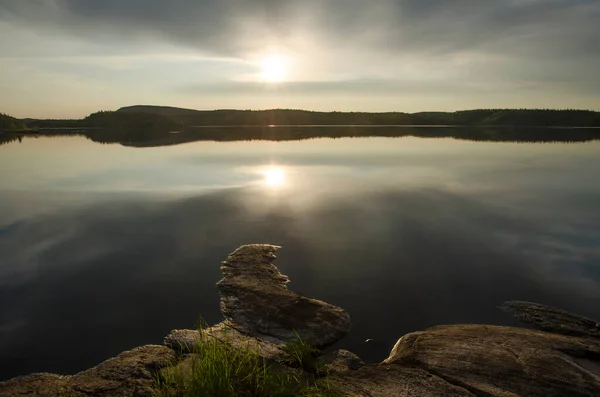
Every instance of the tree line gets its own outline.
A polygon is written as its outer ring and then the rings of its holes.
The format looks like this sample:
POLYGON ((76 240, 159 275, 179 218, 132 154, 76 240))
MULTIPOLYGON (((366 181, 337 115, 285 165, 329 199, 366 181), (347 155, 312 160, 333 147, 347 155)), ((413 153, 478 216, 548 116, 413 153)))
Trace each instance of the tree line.
POLYGON ((135 106, 119 109, 120 113, 140 114, 144 113, 161 115, 178 121, 187 126, 222 126, 245 125, 471 125, 494 126, 557 126, 600 127, 600 112, 581 110, 523 109, 486 109, 451 112, 430 112, 408 113, 396 112, 378 113, 356 112, 321 112, 285 109, 265 110, 225 110, 203 111, 166 107, 149 106, 135 106))
MULTIPOLYGON (((500 127, 600 127, 600 112, 581 110, 521 109, 485 109, 450 112, 437 112, 403 113, 399 112, 377 113, 355 112, 320 112, 284 109, 266 110, 223 110, 205 111, 153 106, 134 106, 113 111, 102 111, 93 113, 81 120, 52 120, 18 119, 5 114, 0 114, 0 131, 8 132, 13 131, 35 132, 39 130, 87 128, 99 129, 112 136, 119 133, 121 139, 132 138, 142 135, 150 137, 200 126, 217 126, 328 125, 385 126, 390 125, 438 125, 500 127)), ((243 132, 238 132, 243 140, 243 132)))
POLYGON ((8 131, 12 132, 25 129, 26 127, 25 123, 21 120, 10 116, 8 114, 0 113, 0 131, 8 131))

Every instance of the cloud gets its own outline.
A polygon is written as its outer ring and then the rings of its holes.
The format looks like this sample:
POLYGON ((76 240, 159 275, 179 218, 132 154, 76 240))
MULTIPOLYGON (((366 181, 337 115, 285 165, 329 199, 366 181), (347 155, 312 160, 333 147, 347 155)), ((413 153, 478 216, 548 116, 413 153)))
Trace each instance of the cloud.
POLYGON ((378 69, 369 55, 376 55, 380 64, 394 64, 417 58, 430 61, 440 59, 469 64, 484 57, 489 64, 504 61, 532 61, 541 64, 550 60, 559 60, 563 63, 585 62, 591 68, 600 64, 600 29, 600 2, 587 0, 506 0, 493 2, 474 0, 443 1, 439 0, 383 0, 375 3, 353 0, 306 1, 240 0, 176 0, 167 2, 160 0, 104 0, 38 0, 34 1, 0 0, 0 21, 33 30, 43 31, 89 41, 94 46, 106 46, 116 52, 137 51, 148 52, 168 44, 217 56, 240 57, 272 47, 300 52, 303 57, 317 56, 326 63, 353 65, 367 73, 366 67, 378 69))
MULTIPOLYGON (((567 107, 597 108, 600 61, 600 2, 593 0, 380 0, 373 2, 358 0, 178 0, 169 1, 148 0, 0 0, 0 34, 11 39, 0 42, 0 59, 62 58, 73 64, 73 59, 105 57, 94 66, 107 69, 90 79, 88 85, 100 84, 115 94, 113 100, 106 94, 102 103, 118 102, 115 98, 138 100, 114 73, 115 65, 134 64, 139 79, 127 77, 136 87, 145 86, 162 97, 147 102, 206 107, 244 107, 247 103, 230 101, 232 94, 255 93, 256 85, 237 82, 241 77, 258 74, 257 60, 266 53, 279 50, 291 59, 290 81, 279 106, 266 99, 253 107, 288 106, 326 109, 325 104, 315 105, 313 94, 381 94, 382 102, 376 106, 379 110, 398 108, 416 111, 422 108, 453 109, 477 106, 489 92, 486 106, 567 107), (191 102, 188 94, 197 91, 228 95, 227 103, 191 102), (163 66, 153 68, 146 62, 131 62, 126 58, 161 57, 163 66), (383 97, 419 94, 421 99, 391 102, 383 97), (194 56, 198 60, 223 61, 223 67, 191 63, 194 56), (166 60, 189 57, 190 63, 165 66, 166 60), (461 104, 454 104, 446 95, 455 92, 461 104), (171 88, 164 87, 164 82, 172 80, 171 88)), ((349 100, 340 103, 339 110, 362 109, 364 105, 349 100)), ((25 79, 15 72, 17 66, 4 64, 4 68, 11 68, 15 81, 25 79)), ((17 108, 13 101, 2 105, 6 109, 17 108)), ((38 65, 44 71, 47 65, 38 65)))
POLYGON ((312 94, 319 95, 332 93, 337 94, 376 94, 383 95, 396 94, 400 92, 409 93, 417 92, 424 93, 437 93, 452 92, 457 89, 468 89, 469 91, 490 92, 494 87, 486 87, 475 84, 460 85, 445 81, 427 81, 380 79, 350 79, 352 80, 284 82, 273 87, 260 82, 223 82, 181 86, 176 92, 193 95, 214 93, 231 94, 256 95, 312 94))
POLYGON ((374 47, 397 52, 406 50, 434 56, 462 51, 494 50, 501 53, 515 55, 600 54, 600 49, 595 44, 600 38, 597 26, 600 20, 600 3, 588 0, 548 0, 526 1, 506 0, 491 2, 475 0, 444 1, 440 0, 383 0, 375 3, 353 0, 306 1, 240 0, 176 0, 167 2, 162 0, 106 0, 101 2, 94 0, 39 0, 35 1, 1 0, 0 5, 0 19, 68 34, 109 41, 162 40, 224 55, 235 55, 256 46, 259 41, 275 44, 283 43, 302 33, 316 36, 325 45, 374 47))

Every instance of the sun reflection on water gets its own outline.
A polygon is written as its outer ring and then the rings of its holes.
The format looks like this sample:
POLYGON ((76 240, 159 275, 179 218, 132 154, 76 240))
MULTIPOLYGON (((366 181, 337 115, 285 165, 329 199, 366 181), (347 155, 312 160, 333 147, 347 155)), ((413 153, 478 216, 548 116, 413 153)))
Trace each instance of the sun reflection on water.
POLYGON ((285 184, 286 180, 286 173, 284 169, 280 167, 276 166, 271 166, 264 169, 260 172, 264 178, 264 183, 268 186, 274 188, 280 188, 285 184))

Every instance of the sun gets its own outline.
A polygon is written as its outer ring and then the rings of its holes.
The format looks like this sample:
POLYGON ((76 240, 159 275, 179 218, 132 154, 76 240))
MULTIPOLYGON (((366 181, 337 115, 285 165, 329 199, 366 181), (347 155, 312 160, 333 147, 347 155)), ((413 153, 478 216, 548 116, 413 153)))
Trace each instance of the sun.
POLYGON ((264 183, 271 187, 281 187, 285 183, 286 177, 285 170, 279 167, 272 166, 265 169, 260 173, 264 176, 264 183))
POLYGON ((284 81, 287 75, 287 63, 286 59, 281 56, 277 55, 268 55, 263 58, 260 62, 261 73, 260 76, 263 81, 270 83, 276 83, 284 81))

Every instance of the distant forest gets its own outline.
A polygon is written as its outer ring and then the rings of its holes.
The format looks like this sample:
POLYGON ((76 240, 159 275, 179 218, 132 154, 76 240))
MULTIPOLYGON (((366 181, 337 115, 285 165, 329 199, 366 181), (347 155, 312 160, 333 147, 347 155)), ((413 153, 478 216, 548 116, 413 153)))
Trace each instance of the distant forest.
POLYGON ((16 131, 21 130, 26 128, 26 123, 21 120, 17 119, 6 114, 0 113, 0 131, 16 131))
POLYGON ((350 112, 317 112, 301 110, 266 110, 262 111, 242 110, 227 110, 201 111, 168 107, 146 106, 133 106, 119 109, 116 113, 121 114, 137 114, 158 115, 169 118, 186 126, 240 126, 297 125, 457 125, 540 126, 589 126, 600 127, 600 112, 577 110, 529 110, 525 109, 507 110, 475 110, 452 112, 424 112, 411 114, 398 112, 380 113, 350 112))
MULTIPOLYGON (((92 127, 124 129, 131 128, 135 129, 172 130, 180 130, 185 127, 202 126, 257 126, 280 125, 451 125, 474 126, 541 126, 600 127, 600 112, 581 110, 552 110, 502 109, 472 110, 452 112, 436 112, 406 113, 397 112, 379 113, 353 112, 317 112, 301 110, 288 110, 282 109, 257 111, 249 110, 222 110, 204 111, 167 107, 140 105, 122 108, 116 111, 103 111, 92 114, 81 120, 45 120, 25 119, 21 120, 27 128, 63 128, 92 127)), ((17 120, 5 115, 8 119, 17 120)))
POLYGON ((169 107, 147 106, 132 106, 113 111, 103 111, 92 114, 81 120, 57 120, 17 119, 4 114, 0 114, 0 143, 5 143, 26 135, 83 135, 97 142, 116 143, 133 146, 147 146, 170 145, 200 140, 224 141, 257 139, 282 140, 305 139, 319 137, 405 136, 436 137, 454 137, 458 139, 527 142, 582 141, 600 138, 600 130, 587 127, 600 127, 600 112, 580 110, 560 110, 496 109, 449 112, 430 112, 412 113, 316 112, 300 110, 225 110, 203 111, 169 107), (580 127, 581 129, 551 129, 547 127, 580 127), (297 128, 302 126, 322 126, 313 128, 297 128))

